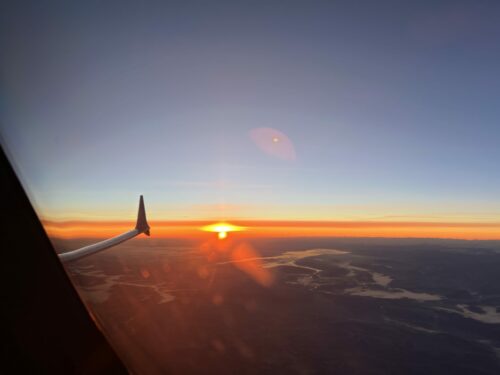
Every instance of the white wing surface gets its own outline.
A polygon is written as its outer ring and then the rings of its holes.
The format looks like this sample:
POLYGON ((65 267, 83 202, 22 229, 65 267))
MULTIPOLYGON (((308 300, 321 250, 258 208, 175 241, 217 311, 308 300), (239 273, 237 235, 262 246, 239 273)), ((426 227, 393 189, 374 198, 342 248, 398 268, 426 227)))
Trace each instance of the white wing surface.
POLYGON ((143 196, 141 195, 140 197, 138 214, 136 226, 135 228, 131 230, 109 239, 71 251, 65 253, 59 254, 59 257, 62 262, 71 262, 117 245, 134 237, 142 233, 144 233, 149 236, 150 234, 150 228, 147 222, 144 205, 143 196))

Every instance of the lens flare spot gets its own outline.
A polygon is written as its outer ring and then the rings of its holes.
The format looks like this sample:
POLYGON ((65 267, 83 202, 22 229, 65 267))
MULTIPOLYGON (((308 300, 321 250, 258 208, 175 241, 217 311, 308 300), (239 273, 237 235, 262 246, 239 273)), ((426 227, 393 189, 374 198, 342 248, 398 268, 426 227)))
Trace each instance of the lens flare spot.
POLYGON ((144 268, 141 268, 140 272, 142 277, 145 279, 148 279, 151 275, 148 269, 144 268))
POLYGON ((296 153, 294 145, 291 139, 285 134, 277 129, 269 128, 256 128, 251 130, 249 134, 251 139, 259 149, 268 155, 279 159, 292 161, 296 159, 296 153))

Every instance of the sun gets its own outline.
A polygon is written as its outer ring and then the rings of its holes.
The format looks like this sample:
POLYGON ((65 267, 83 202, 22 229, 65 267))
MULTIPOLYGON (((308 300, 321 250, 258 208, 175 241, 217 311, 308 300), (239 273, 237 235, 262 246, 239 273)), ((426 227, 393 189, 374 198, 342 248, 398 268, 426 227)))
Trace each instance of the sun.
POLYGON ((204 231, 212 232, 216 232, 219 239, 223 240, 223 239, 227 238, 229 232, 240 231, 244 230, 246 228, 238 226, 237 226, 224 222, 220 222, 212 224, 200 228, 204 231))

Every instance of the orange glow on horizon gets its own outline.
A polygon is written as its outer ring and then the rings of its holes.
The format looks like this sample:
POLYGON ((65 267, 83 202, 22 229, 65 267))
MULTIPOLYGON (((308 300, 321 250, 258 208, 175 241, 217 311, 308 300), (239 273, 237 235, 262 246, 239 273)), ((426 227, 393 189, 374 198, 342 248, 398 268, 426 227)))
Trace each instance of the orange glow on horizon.
MULTIPOLYGON (((396 222, 382 221, 306 221, 250 220, 232 220, 232 225, 225 222, 216 223, 197 220, 199 221, 150 221, 152 236, 158 238, 191 237, 198 238, 204 236, 203 232, 215 232, 219 238, 226 238, 229 232, 240 231, 239 237, 375 237, 398 238, 429 238, 481 240, 500 240, 500 222, 469 223, 465 222, 430 222, 416 221, 408 222, 400 221, 396 222)), ((44 220, 43 224, 49 236, 61 238, 108 238, 129 230, 134 227, 135 223, 123 221, 69 221, 65 222, 44 220)))

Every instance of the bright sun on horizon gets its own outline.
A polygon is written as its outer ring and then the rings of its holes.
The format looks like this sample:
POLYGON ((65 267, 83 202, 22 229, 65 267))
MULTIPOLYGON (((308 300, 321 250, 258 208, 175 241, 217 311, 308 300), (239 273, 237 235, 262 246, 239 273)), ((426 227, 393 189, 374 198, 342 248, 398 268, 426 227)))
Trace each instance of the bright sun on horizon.
POLYGON ((223 222, 220 222, 212 224, 202 227, 202 231, 213 232, 217 233, 218 238, 222 240, 223 239, 227 238, 228 233, 231 232, 238 231, 242 231, 246 228, 239 226, 233 225, 229 223, 223 222))

